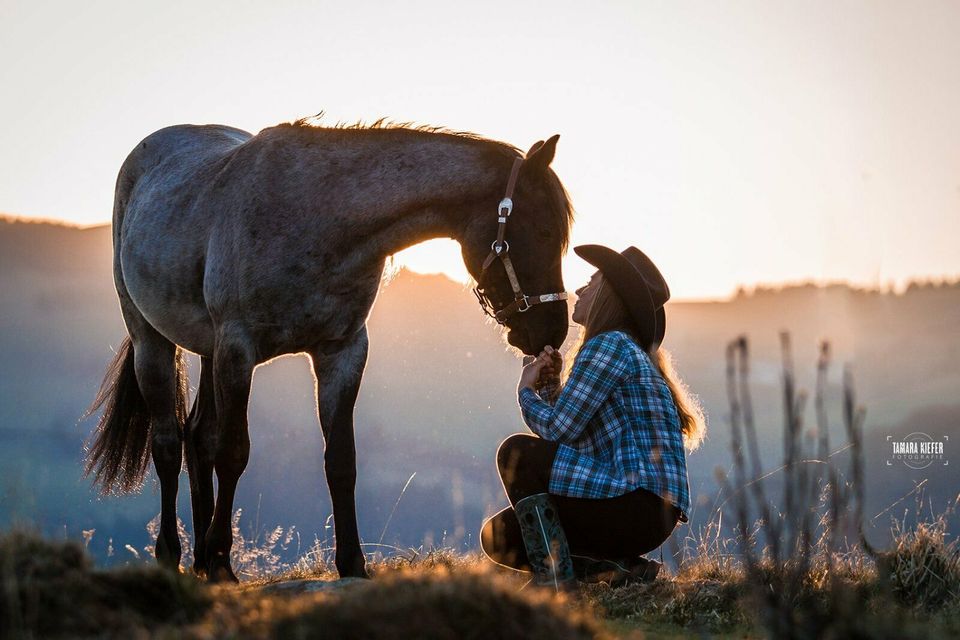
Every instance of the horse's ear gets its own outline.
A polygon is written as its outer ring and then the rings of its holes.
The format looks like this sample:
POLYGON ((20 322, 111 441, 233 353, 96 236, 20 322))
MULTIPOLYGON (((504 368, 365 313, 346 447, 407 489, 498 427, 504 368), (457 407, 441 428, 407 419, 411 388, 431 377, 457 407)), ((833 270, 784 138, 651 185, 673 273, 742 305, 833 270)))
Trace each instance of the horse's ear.
POLYGON ((534 144, 528 152, 524 162, 524 169, 535 173, 541 173, 545 171, 552 161, 554 157, 559 134, 552 136, 544 142, 538 142, 534 144))

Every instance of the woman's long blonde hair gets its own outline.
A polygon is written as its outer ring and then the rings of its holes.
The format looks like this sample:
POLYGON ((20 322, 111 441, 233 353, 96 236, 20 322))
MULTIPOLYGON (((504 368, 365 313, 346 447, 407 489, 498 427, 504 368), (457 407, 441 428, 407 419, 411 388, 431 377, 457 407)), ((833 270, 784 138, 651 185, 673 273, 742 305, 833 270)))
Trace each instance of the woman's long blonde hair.
MULTIPOLYGON (((601 275, 597 292, 590 308, 578 342, 567 357, 564 380, 568 377, 577 354, 584 343, 591 338, 606 331, 619 330, 629 334, 638 345, 642 343, 636 325, 619 296, 601 275)), ((706 434, 706 420, 700 403, 679 376, 673 366, 672 356, 664 348, 659 347, 652 353, 648 352, 651 361, 665 381, 670 391, 678 414, 685 447, 690 451, 698 449, 706 434)))

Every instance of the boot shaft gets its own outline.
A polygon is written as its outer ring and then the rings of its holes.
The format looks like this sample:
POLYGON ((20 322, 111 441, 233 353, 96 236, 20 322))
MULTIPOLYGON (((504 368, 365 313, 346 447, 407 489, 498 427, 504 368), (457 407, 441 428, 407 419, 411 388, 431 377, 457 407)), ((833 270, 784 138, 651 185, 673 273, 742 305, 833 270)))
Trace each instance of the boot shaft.
POLYGON ((541 586, 553 586, 556 590, 567 589, 575 583, 574 571, 567 539, 559 518, 557 509, 549 494, 539 493, 521 499, 514 505, 528 557, 534 576, 535 583, 541 586))

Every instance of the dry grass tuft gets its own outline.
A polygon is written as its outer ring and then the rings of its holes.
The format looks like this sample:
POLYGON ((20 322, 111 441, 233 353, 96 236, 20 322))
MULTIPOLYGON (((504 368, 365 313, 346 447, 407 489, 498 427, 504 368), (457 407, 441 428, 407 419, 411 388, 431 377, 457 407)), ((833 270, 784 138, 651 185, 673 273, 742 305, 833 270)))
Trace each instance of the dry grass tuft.
POLYGON ((11 638, 104 635, 122 636, 165 625, 179 626, 197 620, 209 606, 209 599, 195 579, 151 566, 131 567, 108 571, 94 570, 83 548, 76 542, 50 542, 23 531, 15 531, 0 537, 0 576, 3 586, 0 596, 0 635, 11 638))
POLYGON ((743 594, 743 588, 739 581, 706 579, 659 578, 652 583, 631 584, 620 588, 612 588, 603 584, 593 586, 585 590, 587 595, 603 612, 605 617, 639 625, 669 625, 703 633, 721 633, 752 626, 749 614, 739 605, 743 594))
POLYGON ((694 534, 689 534, 685 537, 680 559, 678 578, 687 581, 701 580, 738 581, 743 578, 743 568, 739 560, 734 540, 730 538, 721 538, 722 511, 715 508, 712 518, 694 534))
POLYGON ((894 543, 891 550, 880 553, 878 563, 881 574, 888 579, 892 589, 900 601, 907 605, 931 611, 960 600, 960 551, 957 539, 947 542, 946 515, 942 514, 932 522, 920 522, 913 530, 907 530, 899 521, 894 521, 894 543))
POLYGON ((441 569, 449 571, 473 568, 480 566, 483 561, 481 554, 461 554, 450 548, 417 549, 409 549, 403 553, 383 558, 376 559, 371 566, 371 573, 375 576, 385 575, 391 572, 416 571, 428 571, 434 569, 441 569))
POLYGON ((461 640, 465 638, 515 638, 544 639, 605 638, 607 633, 588 609, 571 601, 542 590, 528 589, 518 592, 513 582, 489 571, 471 567, 452 570, 442 564, 429 568, 406 568, 401 571, 384 572, 376 580, 321 597, 309 608, 282 617, 272 626, 273 637, 294 638, 316 637, 320 633, 327 637, 374 638, 412 638, 461 640))
MULTIPOLYGON (((427 571, 435 569, 444 569, 452 571, 476 568, 486 564, 480 553, 465 554, 448 547, 430 548, 394 548, 394 554, 387 556, 380 552, 367 557, 367 569, 372 578, 378 578, 388 574, 409 571, 427 571)), ((333 547, 322 547, 316 544, 304 557, 280 571, 270 574, 261 574, 252 580, 243 582, 245 586, 254 588, 283 581, 306 579, 337 580, 338 574, 332 558, 333 547)), ((511 571, 508 575, 521 575, 511 571)))

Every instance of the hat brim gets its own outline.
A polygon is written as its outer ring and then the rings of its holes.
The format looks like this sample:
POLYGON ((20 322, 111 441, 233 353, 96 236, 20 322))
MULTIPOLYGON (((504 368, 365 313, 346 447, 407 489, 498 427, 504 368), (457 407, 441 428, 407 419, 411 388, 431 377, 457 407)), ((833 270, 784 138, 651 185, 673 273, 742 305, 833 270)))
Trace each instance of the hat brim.
POLYGON ((602 245, 582 245, 574 247, 575 254, 599 269, 604 277, 611 285, 622 301, 628 312, 635 322, 640 333, 643 348, 648 349, 655 344, 662 343, 665 331, 665 313, 662 306, 658 307, 654 304, 650 289, 644 277, 636 267, 623 255, 602 245))

